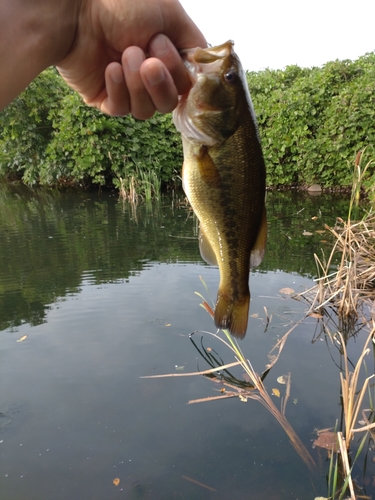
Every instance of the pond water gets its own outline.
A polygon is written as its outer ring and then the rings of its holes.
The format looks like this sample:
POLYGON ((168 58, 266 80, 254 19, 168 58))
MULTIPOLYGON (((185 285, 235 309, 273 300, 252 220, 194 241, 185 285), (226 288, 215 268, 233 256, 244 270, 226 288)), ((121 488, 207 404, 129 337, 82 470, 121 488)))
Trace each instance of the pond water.
MULTIPOLYGON (((0 196, 0 493, 3 500, 220 499, 310 499, 327 495, 328 452, 311 446, 318 429, 333 427, 341 416, 338 354, 321 333, 314 318, 307 318, 291 332, 279 359, 264 381, 269 394, 277 387, 283 396, 286 388, 276 381, 280 375, 291 373, 290 397, 286 409, 286 417, 318 466, 311 471, 292 446, 284 430, 268 410, 257 401, 234 398, 188 405, 189 401, 221 394, 219 386, 203 376, 147 379, 141 376, 193 372, 210 368, 188 337, 194 331, 193 340, 218 353, 226 364, 235 361, 228 347, 201 331, 216 332, 195 291, 209 297, 200 280, 200 275, 215 298, 219 277, 218 269, 203 264, 198 251, 196 220, 186 206, 168 198, 150 206, 140 205, 135 210, 119 201, 115 193, 39 193, 2 189, 0 196)), ((286 286, 298 292, 310 287, 316 271, 313 254, 323 248, 330 249, 326 234, 317 232, 347 214, 348 200, 326 195, 315 197, 293 193, 269 193, 267 199, 270 241, 264 263, 250 275, 252 302, 247 336, 239 345, 258 373, 263 373, 271 348, 307 311, 308 305, 280 292, 286 286)), ((368 495, 373 494, 374 451, 366 449, 367 467, 358 459, 355 474, 368 495)), ((349 344, 354 358, 364 341, 360 336, 349 344)), ((274 404, 280 409, 281 400, 273 395, 274 404)), ((232 370, 241 379, 241 369, 232 370)))

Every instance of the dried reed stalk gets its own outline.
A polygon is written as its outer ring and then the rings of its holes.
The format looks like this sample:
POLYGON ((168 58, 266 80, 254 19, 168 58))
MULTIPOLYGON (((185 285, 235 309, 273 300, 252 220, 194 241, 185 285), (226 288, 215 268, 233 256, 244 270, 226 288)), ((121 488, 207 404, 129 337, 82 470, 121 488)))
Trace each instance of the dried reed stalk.
POLYGON ((353 372, 349 372, 349 367, 347 353, 344 339, 340 331, 338 334, 340 338, 341 346, 343 351, 344 365, 344 373, 340 373, 341 388, 342 394, 343 408, 345 423, 345 435, 347 448, 349 448, 353 436, 353 432, 357 432, 361 430, 368 430, 368 427, 354 430, 355 423, 356 423, 369 382, 375 375, 366 378, 365 382, 358 388, 359 375, 365 356, 371 351, 368 347, 369 342, 373 339, 375 332, 375 323, 373 323, 373 327, 369 334, 360 356, 356 364, 353 372))
POLYGON ((358 317, 358 310, 365 304, 372 310, 375 297, 375 214, 370 213, 362 220, 358 222, 346 221, 338 218, 338 225, 333 228, 325 226, 336 239, 327 261, 320 260, 318 256, 314 255, 319 276, 316 280, 317 284, 313 287, 299 295, 305 298, 310 304, 310 310, 323 311, 326 306, 333 307, 341 320, 355 321, 358 317), (341 252, 341 258, 336 272, 331 272, 333 259, 337 252, 341 252))
POLYGON ((348 454, 347 450, 347 446, 345 446, 345 439, 342 434, 342 432, 338 432, 337 435, 339 445, 341 454, 341 458, 343 466, 345 476, 348 478, 348 484, 350 492, 350 500, 356 500, 356 497, 354 491, 353 483, 351 475, 351 468, 349 462, 348 454))

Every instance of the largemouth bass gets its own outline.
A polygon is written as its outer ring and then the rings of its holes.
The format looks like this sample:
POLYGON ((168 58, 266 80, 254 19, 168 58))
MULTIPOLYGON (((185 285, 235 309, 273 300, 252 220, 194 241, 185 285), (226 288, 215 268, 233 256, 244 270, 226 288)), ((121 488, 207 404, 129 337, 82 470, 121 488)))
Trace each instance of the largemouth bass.
POLYGON ((249 278, 250 268, 259 265, 263 258, 267 236, 267 227, 265 207, 265 168, 255 115, 244 72, 231 40, 217 47, 189 49, 181 53, 192 80, 192 87, 186 95, 181 96, 173 117, 175 125, 182 136, 184 159, 182 174, 184 191, 200 223, 199 245, 202 257, 208 264, 219 266, 220 280, 214 318, 216 327, 228 329, 234 337, 243 338, 246 334, 250 301, 249 278))

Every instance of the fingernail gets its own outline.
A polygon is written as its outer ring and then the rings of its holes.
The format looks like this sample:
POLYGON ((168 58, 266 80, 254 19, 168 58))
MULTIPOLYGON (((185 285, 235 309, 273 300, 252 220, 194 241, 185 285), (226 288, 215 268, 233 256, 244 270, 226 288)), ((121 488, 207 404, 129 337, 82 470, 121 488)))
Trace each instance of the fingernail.
POLYGON ((152 43, 152 48, 153 56, 156 57, 162 57, 166 52, 168 48, 167 45, 165 36, 161 34, 158 35, 153 38, 152 43))
POLYGON ((139 69, 141 65, 145 59, 142 53, 137 49, 131 50, 133 49, 129 49, 128 51, 127 58, 127 64, 130 70, 133 71, 139 71, 139 69))
POLYGON ((121 68, 116 68, 116 70, 113 70, 111 76, 112 80, 115 84, 119 84, 123 82, 124 80, 124 78, 123 73, 121 68))
POLYGON ((163 68, 158 65, 158 66, 153 67, 152 71, 149 71, 145 76, 149 84, 154 86, 159 84, 163 82, 165 79, 165 74, 163 68))

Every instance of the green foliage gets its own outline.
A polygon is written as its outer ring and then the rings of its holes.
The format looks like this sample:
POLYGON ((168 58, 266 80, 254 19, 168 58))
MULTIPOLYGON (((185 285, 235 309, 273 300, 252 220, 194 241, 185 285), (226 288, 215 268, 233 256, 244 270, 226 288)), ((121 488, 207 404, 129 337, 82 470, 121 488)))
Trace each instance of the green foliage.
POLYGON ((44 72, 12 103, 0 114, 0 173, 1 177, 23 178, 27 183, 30 168, 36 168, 43 160, 45 156, 45 150, 51 139, 53 132, 52 124, 49 118, 49 114, 54 108, 58 107, 61 100, 67 91, 65 85, 54 69, 49 69, 44 72))
POLYGON ((67 87, 53 69, 49 69, 37 78, 23 94, 1 114, 0 131, 0 174, 21 177, 24 182, 30 185, 40 184, 49 185, 73 185, 88 186, 92 184, 107 185, 112 183, 119 188, 123 179, 127 180, 134 176, 138 181, 136 185, 142 193, 160 189, 160 181, 165 184, 179 183, 179 175, 182 163, 182 152, 180 138, 172 123, 171 115, 157 114, 148 121, 139 121, 130 116, 122 117, 110 117, 84 104, 79 96, 67 87))
POLYGON ((321 68, 302 69, 295 66, 288 67, 283 71, 266 70, 259 73, 248 73, 248 81, 258 119, 268 174, 267 181, 268 185, 292 184, 301 185, 317 182, 325 187, 336 186, 350 186, 352 178, 352 165, 356 152, 369 144, 375 144, 375 96, 373 84, 375 76, 375 53, 370 53, 354 61, 336 61, 328 63, 321 68))
POLYGON ((116 187, 120 187, 121 179, 129 179, 133 176, 141 180, 146 172, 152 172, 166 184, 178 174, 182 161, 180 139, 172 123, 170 115, 156 115, 148 121, 139 121, 130 116, 122 117, 110 117, 84 105, 78 95, 72 93, 65 97, 60 108, 53 111, 50 116, 55 131, 47 149, 46 161, 42 164, 41 178, 44 183, 77 182, 86 185, 92 183, 102 185, 108 184, 112 179, 116 187))
MULTIPOLYGON (((160 181, 164 184, 178 184, 182 160, 182 151, 180 138, 172 123, 171 116, 158 114, 143 123, 131 117, 110 117, 84 105, 79 96, 67 87, 55 70, 51 68, 40 75, 21 96, 0 114, 0 177, 20 178, 29 185, 113 185, 128 196, 133 192, 146 198, 160 191, 160 181)), ((351 186, 353 163, 357 151, 375 143, 375 53, 370 53, 354 61, 339 61, 329 62, 321 68, 302 68, 292 65, 283 70, 267 70, 257 73, 248 73, 248 80, 259 124, 267 170, 267 184, 272 186, 285 185, 302 185, 318 183, 325 187, 351 186)), ((374 169, 370 168, 367 173, 370 184, 373 185, 374 169)))

